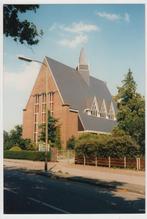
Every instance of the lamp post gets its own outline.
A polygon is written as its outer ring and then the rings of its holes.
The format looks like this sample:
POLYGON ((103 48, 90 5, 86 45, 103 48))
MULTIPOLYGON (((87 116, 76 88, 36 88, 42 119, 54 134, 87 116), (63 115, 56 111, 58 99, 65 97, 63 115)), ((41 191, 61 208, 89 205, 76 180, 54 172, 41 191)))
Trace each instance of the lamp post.
MULTIPOLYGON (((45 161, 44 170, 47 171, 48 169, 48 161, 47 157, 48 145, 48 112, 47 103, 48 87, 47 73, 47 69, 45 72, 46 72, 45 82, 45 86, 46 100, 46 111, 45 109, 46 113, 46 121, 45 136, 45 161)), ((36 62, 42 64, 46 67, 48 66, 44 63, 38 60, 31 59, 26 57, 20 56, 18 56, 18 60, 19 59, 23 61, 30 62, 36 62)))

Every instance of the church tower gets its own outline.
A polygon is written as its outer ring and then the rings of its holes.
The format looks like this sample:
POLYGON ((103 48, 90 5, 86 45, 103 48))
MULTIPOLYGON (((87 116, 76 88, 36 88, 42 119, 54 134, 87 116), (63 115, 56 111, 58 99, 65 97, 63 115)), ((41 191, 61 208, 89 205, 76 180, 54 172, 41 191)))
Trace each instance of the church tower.
POLYGON ((87 60, 84 49, 83 47, 80 52, 79 60, 78 71, 84 80, 87 84, 88 86, 89 84, 89 68, 87 60))

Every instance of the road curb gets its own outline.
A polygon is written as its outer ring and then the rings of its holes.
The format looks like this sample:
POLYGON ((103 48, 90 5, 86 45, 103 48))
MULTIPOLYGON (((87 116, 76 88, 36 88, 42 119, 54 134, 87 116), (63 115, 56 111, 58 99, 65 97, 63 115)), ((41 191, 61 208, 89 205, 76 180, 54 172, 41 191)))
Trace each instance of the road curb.
POLYGON ((82 178, 78 177, 74 177, 70 175, 66 174, 48 172, 48 173, 41 171, 36 171, 35 173, 38 175, 43 175, 41 176, 49 177, 53 179, 66 180, 76 182, 83 183, 96 186, 99 186, 103 188, 107 188, 120 190, 124 192, 131 192, 143 195, 145 195, 145 188, 142 186, 132 184, 128 184, 126 183, 122 186, 118 186, 119 182, 114 181, 112 182, 101 181, 101 182, 96 179, 82 178))

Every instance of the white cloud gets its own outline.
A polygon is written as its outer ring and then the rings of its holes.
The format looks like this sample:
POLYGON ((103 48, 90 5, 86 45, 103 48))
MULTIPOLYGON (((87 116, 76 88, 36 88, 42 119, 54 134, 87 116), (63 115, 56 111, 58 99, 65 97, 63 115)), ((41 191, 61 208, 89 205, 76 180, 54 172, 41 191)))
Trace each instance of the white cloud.
POLYGON ((130 17, 128 13, 126 13, 123 15, 111 13, 101 12, 97 12, 96 15, 100 17, 104 18, 110 21, 114 21, 123 20, 127 22, 130 22, 130 17))
POLYGON ((27 65, 26 65, 25 69, 19 73, 13 72, 4 71, 4 88, 7 89, 15 89, 16 91, 23 92, 21 91, 25 92, 30 91, 30 90, 32 87, 35 79, 38 73, 40 66, 39 64, 35 63, 31 63, 27 65))
POLYGON ((87 24, 82 22, 76 23, 75 22, 73 23, 69 26, 63 26, 65 25, 60 26, 61 29, 68 32, 75 33, 91 32, 94 31, 100 31, 100 28, 93 24, 87 24))
POLYGON ((94 24, 90 24, 81 22, 73 22, 68 26, 64 24, 59 24, 55 23, 51 26, 49 30, 52 31, 57 30, 60 37, 60 40, 56 42, 60 45, 63 46, 70 48, 76 48, 78 45, 87 43, 88 41, 88 34, 95 31, 100 31, 100 28, 94 24))
POLYGON ((6 71, 4 67, 4 74, 3 78, 4 82, 3 84, 4 92, 4 102, 3 100, 4 106, 4 129, 8 131, 13 128, 14 128, 14 125, 21 124, 22 124, 23 113, 23 109, 26 105, 32 89, 39 71, 40 65, 36 63, 31 63, 27 65, 26 66, 23 71, 17 72, 18 73, 11 71, 6 71), (11 108, 11 113, 10 111, 11 108))
POLYGON ((97 12, 96 15, 100 17, 105 18, 108 20, 113 21, 120 20, 120 15, 116 14, 109 13, 103 12, 97 12))
POLYGON ((96 31, 100 31, 100 28, 97 26, 93 24, 90 24, 81 22, 75 23, 77 22, 73 22, 71 25, 67 26, 64 24, 60 24, 60 25, 56 23, 53 23, 51 27, 48 29, 51 31, 58 29, 61 31, 63 31, 73 33, 80 33, 89 32, 96 31))
POLYGON ((76 36, 70 39, 69 38, 67 39, 63 39, 58 42, 60 45, 71 48, 74 48, 81 44, 84 44, 88 42, 88 38, 87 35, 79 34, 81 35, 76 35, 76 36))
POLYGON ((58 41, 57 42, 59 45, 64 46, 70 48, 74 48, 81 44, 84 44, 88 42, 88 34, 92 32, 100 31, 100 28, 94 24, 90 24, 81 22, 73 22, 68 26, 64 24, 60 24, 54 23, 50 28, 51 32, 53 30, 58 30, 58 34, 60 35, 61 39, 58 41))

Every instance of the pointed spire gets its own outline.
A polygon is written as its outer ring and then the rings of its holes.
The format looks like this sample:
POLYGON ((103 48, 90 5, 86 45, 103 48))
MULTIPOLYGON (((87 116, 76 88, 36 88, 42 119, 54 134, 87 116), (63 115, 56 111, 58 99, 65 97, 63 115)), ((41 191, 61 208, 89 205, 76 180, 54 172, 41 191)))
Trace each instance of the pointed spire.
POLYGON ((88 86, 89 84, 89 68, 87 60, 84 49, 83 47, 80 52, 79 61, 78 70, 80 74, 87 84, 88 86))
POLYGON ((82 48, 80 52, 79 63, 79 65, 88 65, 87 58, 86 57, 84 48, 82 48))
POLYGON ((128 73, 132 73, 130 67, 128 70, 128 73))

